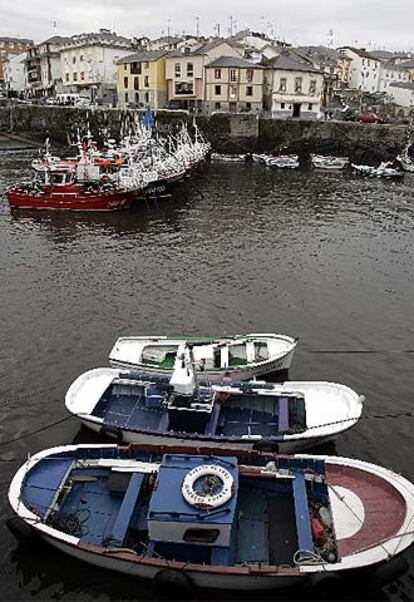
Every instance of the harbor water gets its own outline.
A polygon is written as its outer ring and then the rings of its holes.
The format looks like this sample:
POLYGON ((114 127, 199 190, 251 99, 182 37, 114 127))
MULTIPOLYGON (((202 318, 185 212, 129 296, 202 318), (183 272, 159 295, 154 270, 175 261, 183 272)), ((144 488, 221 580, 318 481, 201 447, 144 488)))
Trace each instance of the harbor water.
MULTIPOLYGON (((29 212, 10 214, 4 192, 7 183, 28 176, 29 153, 15 152, 0 155, 0 508, 1 600, 151 600, 149 584, 81 564, 37 541, 17 541, 7 529, 5 521, 11 514, 6 495, 12 475, 29 454, 54 445, 98 440, 64 412, 63 393, 75 377, 89 368, 106 365, 108 353, 117 337, 130 334, 279 332, 301 337, 289 376, 293 379, 343 382, 366 396, 365 417, 325 452, 363 459, 389 467, 414 481, 414 309, 414 174, 407 174, 402 182, 361 179, 350 174, 319 172, 306 167, 291 171, 266 168, 260 165, 212 163, 179 187, 171 198, 137 203, 133 210, 104 214, 77 214, 29 212)), ((406 575, 382 590, 360 591, 358 583, 349 582, 349 591, 341 593, 342 599, 407 601, 414 598, 414 554, 411 549, 406 556, 411 568, 406 575)))

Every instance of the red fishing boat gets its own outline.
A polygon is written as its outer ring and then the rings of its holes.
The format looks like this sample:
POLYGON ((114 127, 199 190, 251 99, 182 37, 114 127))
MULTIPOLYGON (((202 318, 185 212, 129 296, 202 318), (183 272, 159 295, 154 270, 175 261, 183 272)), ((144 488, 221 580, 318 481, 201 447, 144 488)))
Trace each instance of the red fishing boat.
POLYGON ((75 173, 72 169, 56 167, 38 174, 32 182, 16 184, 6 191, 7 198, 11 209, 25 209, 87 211, 111 211, 129 208, 134 200, 134 193, 122 189, 108 178, 102 178, 100 182, 78 182, 75 173))

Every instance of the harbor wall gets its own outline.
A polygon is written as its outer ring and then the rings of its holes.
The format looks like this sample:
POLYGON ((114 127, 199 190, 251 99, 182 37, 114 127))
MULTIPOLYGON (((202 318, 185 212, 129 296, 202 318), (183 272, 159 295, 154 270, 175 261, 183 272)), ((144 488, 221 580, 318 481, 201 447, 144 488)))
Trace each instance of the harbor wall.
MULTIPOLYGON (((197 116, 198 125, 212 145, 214 151, 222 153, 277 152, 282 149, 304 156, 312 152, 321 153, 344 154, 359 162, 371 162, 394 158, 407 142, 408 126, 396 124, 378 125, 339 121, 286 120, 265 118, 247 114, 237 114, 217 113, 210 116, 197 116)), ((69 107, 26 105, 17 104, 0 107, 0 131, 24 135, 36 139, 44 139, 48 135, 53 142, 65 144, 75 139, 77 127, 84 129, 89 122, 92 133, 109 131, 116 138, 121 131, 126 131, 136 112, 111 108, 85 109, 69 107)), ((185 112, 175 111, 159 111, 157 115, 157 127, 162 131, 172 131, 182 122, 192 123, 193 117, 185 112)))

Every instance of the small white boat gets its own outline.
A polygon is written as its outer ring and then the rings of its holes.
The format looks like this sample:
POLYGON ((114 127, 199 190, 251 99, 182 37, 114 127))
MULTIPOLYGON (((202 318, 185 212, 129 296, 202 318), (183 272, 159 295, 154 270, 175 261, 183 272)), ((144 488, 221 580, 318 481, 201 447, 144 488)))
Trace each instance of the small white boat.
POLYGON ((174 368, 176 355, 189 344, 193 345, 194 365, 196 370, 208 376, 209 380, 222 380, 225 374, 229 376, 234 380, 248 380, 258 376, 274 372, 287 371, 290 367, 298 339, 287 335, 268 333, 245 334, 220 338, 197 336, 184 337, 164 336, 140 336, 122 337, 117 340, 109 356, 109 364, 115 367, 139 369, 151 373, 171 375, 174 368))
POLYGON ((211 160, 215 161, 230 162, 245 162, 246 160, 246 155, 244 154, 226 154, 212 153, 211 156, 211 160))
POLYGON ((356 424, 362 413, 364 398, 348 387, 340 384, 314 381, 288 381, 280 383, 267 383, 262 381, 210 383, 197 377, 192 367, 190 351, 188 355, 177 356, 175 369, 171 378, 140 373, 126 372, 113 368, 100 368, 91 370, 79 376, 68 389, 65 398, 66 409, 93 430, 129 443, 156 442, 167 439, 185 445, 197 442, 210 446, 228 444, 240 448, 267 448, 287 452, 308 448, 334 438, 356 424))
POLYGON ((263 153, 264 154, 253 154, 252 157, 253 162, 258 162, 270 167, 276 167, 281 168, 294 169, 299 167, 299 159, 298 155, 294 154, 283 154, 275 155, 263 153))
POLYGON ((396 179, 403 178, 404 174, 401 170, 396 167, 394 161, 386 161, 388 162, 383 162, 377 167, 366 165, 360 165, 352 164, 352 167, 357 174, 362 176, 369 177, 375 177, 392 179, 396 179))
POLYGON ((403 170, 409 172, 414 173, 414 159, 409 153, 410 149, 413 145, 409 143, 408 143, 401 154, 397 158, 397 159, 401 165, 403 170))
POLYGON ((310 155, 313 166, 316 168, 331 170, 341 170, 348 166, 350 160, 346 157, 328 156, 313 154, 310 155))
MULTIPOLYGON (((397 557, 413 543, 414 485, 400 475, 376 465, 349 458, 305 455, 287 456, 230 450, 208 450, 198 447, 140 446, 90 445, 58 446, 32 455, 16 473, 9 487, 9 502, 16 516, 8 520, 8 526, 15 535, 30 537, 37 535, 60 551, 76 559, 101 568, 152 580, 157 587, 189 594, 194 587, 250 591, 306 585, 323 590, 324 583, 339 593, 350 576, 357 574, 360 579, 381 578, 387 569, 387 582, 399 576, 408 566, 397 557)), ((45 564, 45 574, 52 569, 45 564)))

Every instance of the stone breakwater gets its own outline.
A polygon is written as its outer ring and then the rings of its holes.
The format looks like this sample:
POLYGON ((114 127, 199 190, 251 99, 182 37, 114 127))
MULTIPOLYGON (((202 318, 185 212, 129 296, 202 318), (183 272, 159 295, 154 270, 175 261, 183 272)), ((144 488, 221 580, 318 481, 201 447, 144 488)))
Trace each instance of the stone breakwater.
MULTIPOLYGON (((383 125, 335 121, 284 120, 260 118, 254 115, 216 113, 209 117, 197 115, 197 122, 201 130, 212 144, 214 151, 222 153, 277 152, 282 148, 302 156, 315 153, 346 155, 356 162, 367 163, 395 158, 407 142, 408 126, 395 124, 383 125)), ((68 107, 25 105, 0 106, 0 131, 25 135, 37 139, 43 139, 48 135, 53 142, 65 144, 75 139, 77 127, 84 129, 88 123, 92 132, 102 132, 109 131, 112 136, 117 137, 121 131, 126 132, 136 112, 109 108, 83 109, 68 107)), ((183 121, 191 124, 193 117, 185 112, 160 110, 157 115, 157 127, 162 131, 171 131, 183 121)))

